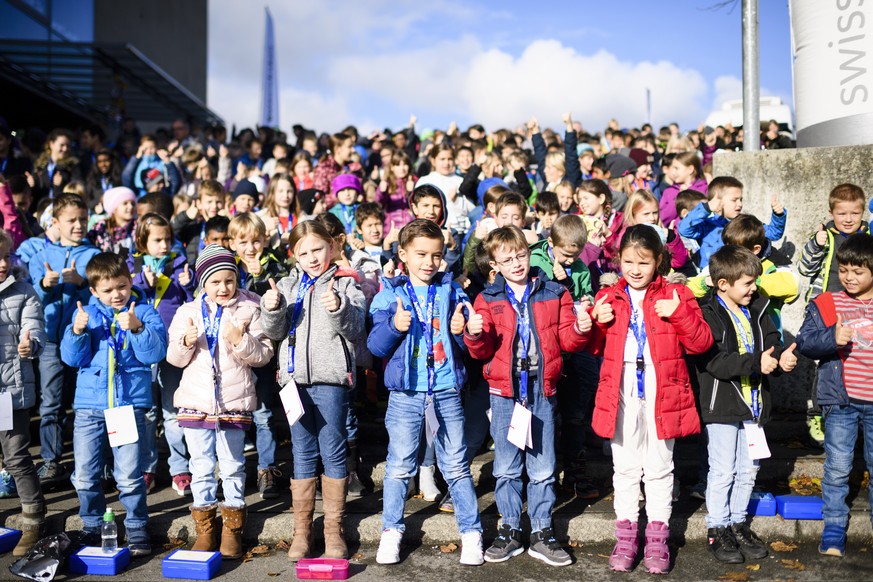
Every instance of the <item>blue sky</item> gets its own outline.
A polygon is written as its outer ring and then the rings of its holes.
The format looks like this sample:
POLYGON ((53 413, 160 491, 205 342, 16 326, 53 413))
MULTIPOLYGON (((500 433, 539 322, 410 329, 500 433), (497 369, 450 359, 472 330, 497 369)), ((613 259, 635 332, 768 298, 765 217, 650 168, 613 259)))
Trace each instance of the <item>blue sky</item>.
MULTIPOLYGON (((684 128, 698 125, 722 100, 741 97, 741 3, 713 10, 720 0, 564 0, 486 2, 482 0, 274 0, 263 3, 210 0, 208 104, 230 123, 253 125, 258 117, 265 6, 269 6, 275 20, 282 128, 298 122, 321 131, 335 131, 352 122, 363 129, 404 126, 412 113, 419 118, 419 127, 444 127, 454 119, 462 127, 478 121, 490 128, 517 126, 533 114, 545 125, 558 126, 562 112, 569 111, 589 129, 600 130, 611 116, 626 126, 637 126, 645 121, 645 88, 652 90, 652 120, 657 126, 677 119, 684 128)), ((760 0, 761 95, 777 95, 791 105, 792 84, 788 0, 760 0)))

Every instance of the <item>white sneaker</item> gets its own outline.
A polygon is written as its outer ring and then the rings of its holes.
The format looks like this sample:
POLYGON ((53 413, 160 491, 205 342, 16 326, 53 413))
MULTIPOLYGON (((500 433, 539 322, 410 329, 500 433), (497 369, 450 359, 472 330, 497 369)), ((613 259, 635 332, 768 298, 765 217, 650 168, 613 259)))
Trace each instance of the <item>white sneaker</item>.
POLYGON ((419 490, 422 495, 424 500, 432 502, 441 498, 442 494, 435 482, 435 466, 421 466, 419 470, 419 490))
POLYGON ((396 564, 400 562, 400 546, 403 534, 399 530, 393 529, 385 529, 382 533, 379 546, 376 557, 376 563, 385 565, 396 564))
POLYGON ((473 531, 461 534, 461 548, 460 565, 478 566, 484 564, 484 556, 482 544, 482 532, 473 531))

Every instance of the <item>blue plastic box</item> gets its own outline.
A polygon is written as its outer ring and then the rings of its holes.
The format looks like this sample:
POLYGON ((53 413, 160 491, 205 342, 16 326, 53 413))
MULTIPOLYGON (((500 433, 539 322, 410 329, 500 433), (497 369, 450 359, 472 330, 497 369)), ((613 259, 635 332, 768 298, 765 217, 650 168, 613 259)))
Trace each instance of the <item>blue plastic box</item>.
POLYGON ((747 509, 747 513, 752 516, 775 516, 777 512, 777 506, 775 497, 769 493, 753 493, 752 495, 747 509))
POLYGON ((822 513, 823 502, 820 497, 816 496, 781 495, 776 497, 777 510, 779 515, 786 519, 819 520, 823 520, 822 513))
POLYGON ((70 572, 77 574, 84 574, 113 576, 119 574, 129 565, 131 557, 128 548, 124 547, 119 548, 113 553, 106 553, 99 547, 86 546, 69 557, 69 564, 70 572))
POLYGON ((178 549, 172 552, 162 560, 162 575, 166 578, 177 578, 197 580, 209 580, 216 576, 221 566, 221 552, 209 552, 178 549))
POLYGON ((11 551, 15 547, 22 536, 22 532, 19 530, 4 528, 0 528, 0 553, 5 553, 11 551))

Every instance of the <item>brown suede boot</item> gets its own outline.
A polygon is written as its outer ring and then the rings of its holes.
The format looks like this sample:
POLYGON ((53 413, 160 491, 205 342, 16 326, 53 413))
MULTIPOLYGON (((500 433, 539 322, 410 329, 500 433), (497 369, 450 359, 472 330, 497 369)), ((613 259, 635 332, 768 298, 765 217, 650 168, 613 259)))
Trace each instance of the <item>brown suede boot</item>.
POLYGON ((309 557, 312 543, 312 528, 315 500, 315 493, 317 478, 291 479, 292 504, 294 515, 294 536, 288 552, 288 558, 295 562, 309 557))
POLYGON ((228 559, 237 559, 242 557, 243 551, 242 537, 246 519, 246 507, 237 508, 221 505, 221 513, 223 525, 221 536, 220 551, 223 558, 228 559))
POLYGON ((343 522, 345 510, 348 482, 348 478, 336 479, 322 476, 322 486, 324 517, 325 558, 347 559, 348 550, 344 537, 343 522))
POLYGON ((37 503, 35 504, 22 504, 22 515, 21 522, 22 536, 13 550, 13 556, 18 557, 24 556, 44 534, 45 516, 45 503, 37 503))
POLYGON ((191 511, 195 524, 196 540, 192 548, 195 551, 215 551, 218 546, 218 528, 219 524, 216 519, 217 506, 210 507, 192 507, 191 511))

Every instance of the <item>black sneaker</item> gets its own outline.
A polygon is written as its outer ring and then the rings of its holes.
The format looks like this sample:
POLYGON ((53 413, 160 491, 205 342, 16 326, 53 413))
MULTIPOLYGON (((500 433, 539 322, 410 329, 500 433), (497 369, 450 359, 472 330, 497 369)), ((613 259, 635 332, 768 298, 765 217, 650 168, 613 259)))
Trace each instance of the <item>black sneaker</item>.
POLYGON ((282 476, 281 471, 275 467, 269 467, 266 469, 258 470, 257 485, 261 499, 273 499, 279 497, 280 490, 276 480, 282 476))
POLYGON ((552 566, 565 566, 572 563, 572 559, 569 554, 565 551, 554 537, 552 528, 546 528, 542 530, 531 534, 531 544, 528 552, 531 557, 538 559, 552 566))
POLYGON ((81 544, 85 546, 98 547, 102 545, 101 527, 93 528, 84 527, 82 531, 81 544))
POLYGON ((128 548, 132 558, 149 556, 152 552, 152 549, 148 532, 145 528, 139 529, 127 529, 127 536, 128 548))
POLYGON ((524 547, 521 540, 521 531, 512 529, 509 525, 504 524, 498 531, 498 536, 487 550, 484 556, 485 561, 495 563, 504 562, 515 556, 524 552, 524 547))
POLYGON ((45 461, 43 465, 37 470, 37 474, 41 486, 55 485, 69 479, 69 475, 65 468, 60 463, 53 461, 45 461))
POLYGON ((751 560, 759 560, 767 557, 769 553, 766 545, 750 528, 746 522, 739 524, 733 524, 731 528, 737 542, 738 548, 744 558, 751 560))
POLYGON ((743 554, 740 552, 737 541, 731 529, 727 527, 708 528, 708 547, 710 552, 721 562, 735 564, 744 562, 743 554))
POLYGON ((600 495, 600 490, 587 478, 580 478, 575 481, 574 486, 575 498, 586 500, 597 499, 600 495))

